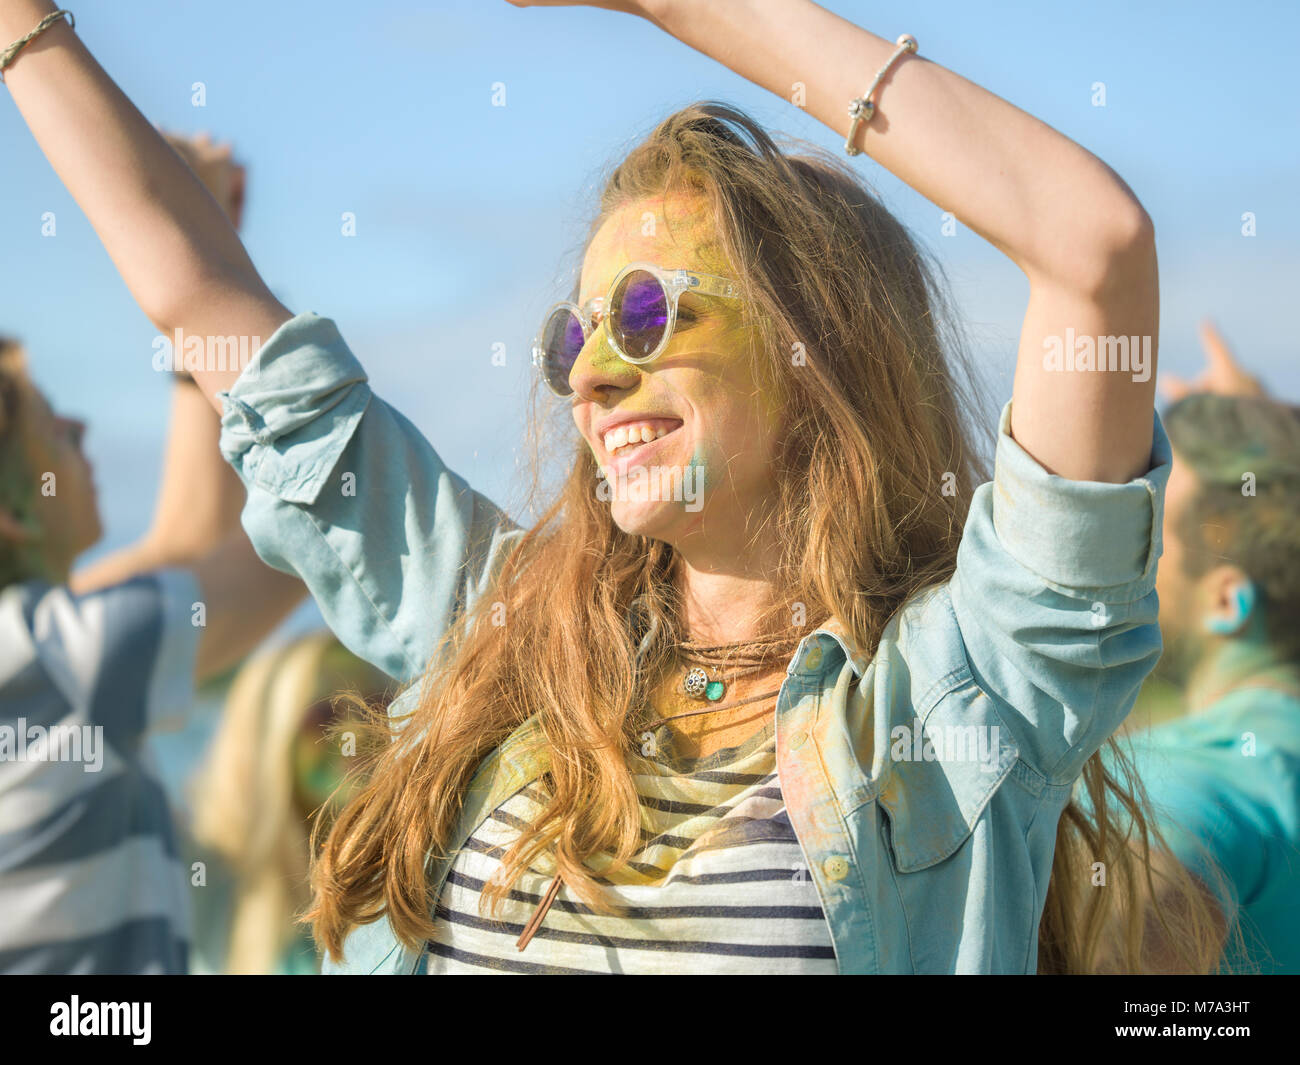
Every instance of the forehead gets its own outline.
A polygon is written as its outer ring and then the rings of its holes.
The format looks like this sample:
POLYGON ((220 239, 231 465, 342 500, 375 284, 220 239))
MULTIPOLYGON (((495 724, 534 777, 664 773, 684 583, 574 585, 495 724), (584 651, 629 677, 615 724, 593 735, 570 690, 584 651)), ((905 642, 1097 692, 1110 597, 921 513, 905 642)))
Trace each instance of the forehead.
POLYGON ((647 261, 666 269, 685 269, 724 276, 730 274, 730 267, 722 250, 709 201, 697 192, 673 192, 666 195, 637 200, 615 211, 602 225, 588 247, 584 260, 579 293, 579 303, 605 295, 616 274, 631 261, 647 261))

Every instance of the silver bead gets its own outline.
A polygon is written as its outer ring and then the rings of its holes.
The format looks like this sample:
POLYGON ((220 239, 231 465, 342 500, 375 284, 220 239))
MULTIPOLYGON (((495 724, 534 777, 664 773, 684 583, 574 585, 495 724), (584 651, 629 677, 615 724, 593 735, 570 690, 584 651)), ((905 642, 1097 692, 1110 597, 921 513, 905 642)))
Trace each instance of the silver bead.
POLYGON ((856 120, 869 121, 874 113, 874 104, 870 101, 863 98, 858 98, 851 101, 848 110, 850 117, 856 120))
POLYGON ((694 698, 700 698, 704 696, 707 688, 708 676, 705 670, 695 666, 687 672, 683 682, 684 693, 694 698))

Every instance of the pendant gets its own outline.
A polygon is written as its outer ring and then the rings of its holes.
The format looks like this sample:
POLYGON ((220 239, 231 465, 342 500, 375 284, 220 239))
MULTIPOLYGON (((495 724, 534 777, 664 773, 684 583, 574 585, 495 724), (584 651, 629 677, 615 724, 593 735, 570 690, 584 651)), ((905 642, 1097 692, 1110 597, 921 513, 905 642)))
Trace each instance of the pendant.
POLYGON ((705 699, 711 702, 717 702, 724 696, 726 689, 725 683, 720 679, 709 680, 707 672, 703 668, 693 667, 687 672, 683 681, 683 691, 689 696, 696 699, 705 699))
POLYGON ((683 683, 683 689, 686 695, 697 699, 705 697, 710 686, 707 673, 702 668, 693 667, 686 673, 683 683))

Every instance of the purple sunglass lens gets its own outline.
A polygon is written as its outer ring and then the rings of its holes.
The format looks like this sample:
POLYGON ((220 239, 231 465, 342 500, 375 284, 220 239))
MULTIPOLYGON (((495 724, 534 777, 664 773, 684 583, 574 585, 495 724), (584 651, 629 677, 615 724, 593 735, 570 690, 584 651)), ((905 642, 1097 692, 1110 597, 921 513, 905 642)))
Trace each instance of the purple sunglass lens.
POLYGON ((560 308, 552 314, 543 333, 544 367, 545 376, 551 387, 562 394, 568 394, 572 391, 569 384, 569 375, 585 341, 582 323, 571 310, 560 308))
POLYGON ((668 300, 664 288, 654 276, 645 271, 637 270, 627 276, 620 284, 611 300, 610 317, 611 328, 619 345, 628 357, 643 358, 652 354, 662 343, 668 324, 668 300))

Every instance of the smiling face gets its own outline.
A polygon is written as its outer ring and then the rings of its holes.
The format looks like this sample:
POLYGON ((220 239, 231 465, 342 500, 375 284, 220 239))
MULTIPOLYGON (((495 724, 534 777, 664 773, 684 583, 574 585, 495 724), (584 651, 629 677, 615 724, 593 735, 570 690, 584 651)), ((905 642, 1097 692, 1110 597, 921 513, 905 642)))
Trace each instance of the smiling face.
MULTIPOLYGON (((649 363, 634 366, 621 359, 610 345, 604 319, 589 336, 569 375, 575 423, 607 477, 602 499, 609 499, 613 520, 623 531, 680 545, 688 539, 706 534, 711 542, 742 541, 776 488, 771 471, 781 424, 781 406, 775 388, 762 379, 754 329, 743 325, 739 300, 688 293, 681 295, 675 329, 663 353, 649 363)), ((669 271, 680 268, 737 280, 737 275, 719 250, 707 202, 697 194, 682 193, 633 202, 611 215, 596 234, 585 256, 578 303, 606 297, 613 278, 630 262, 645 261, 669 271)))

